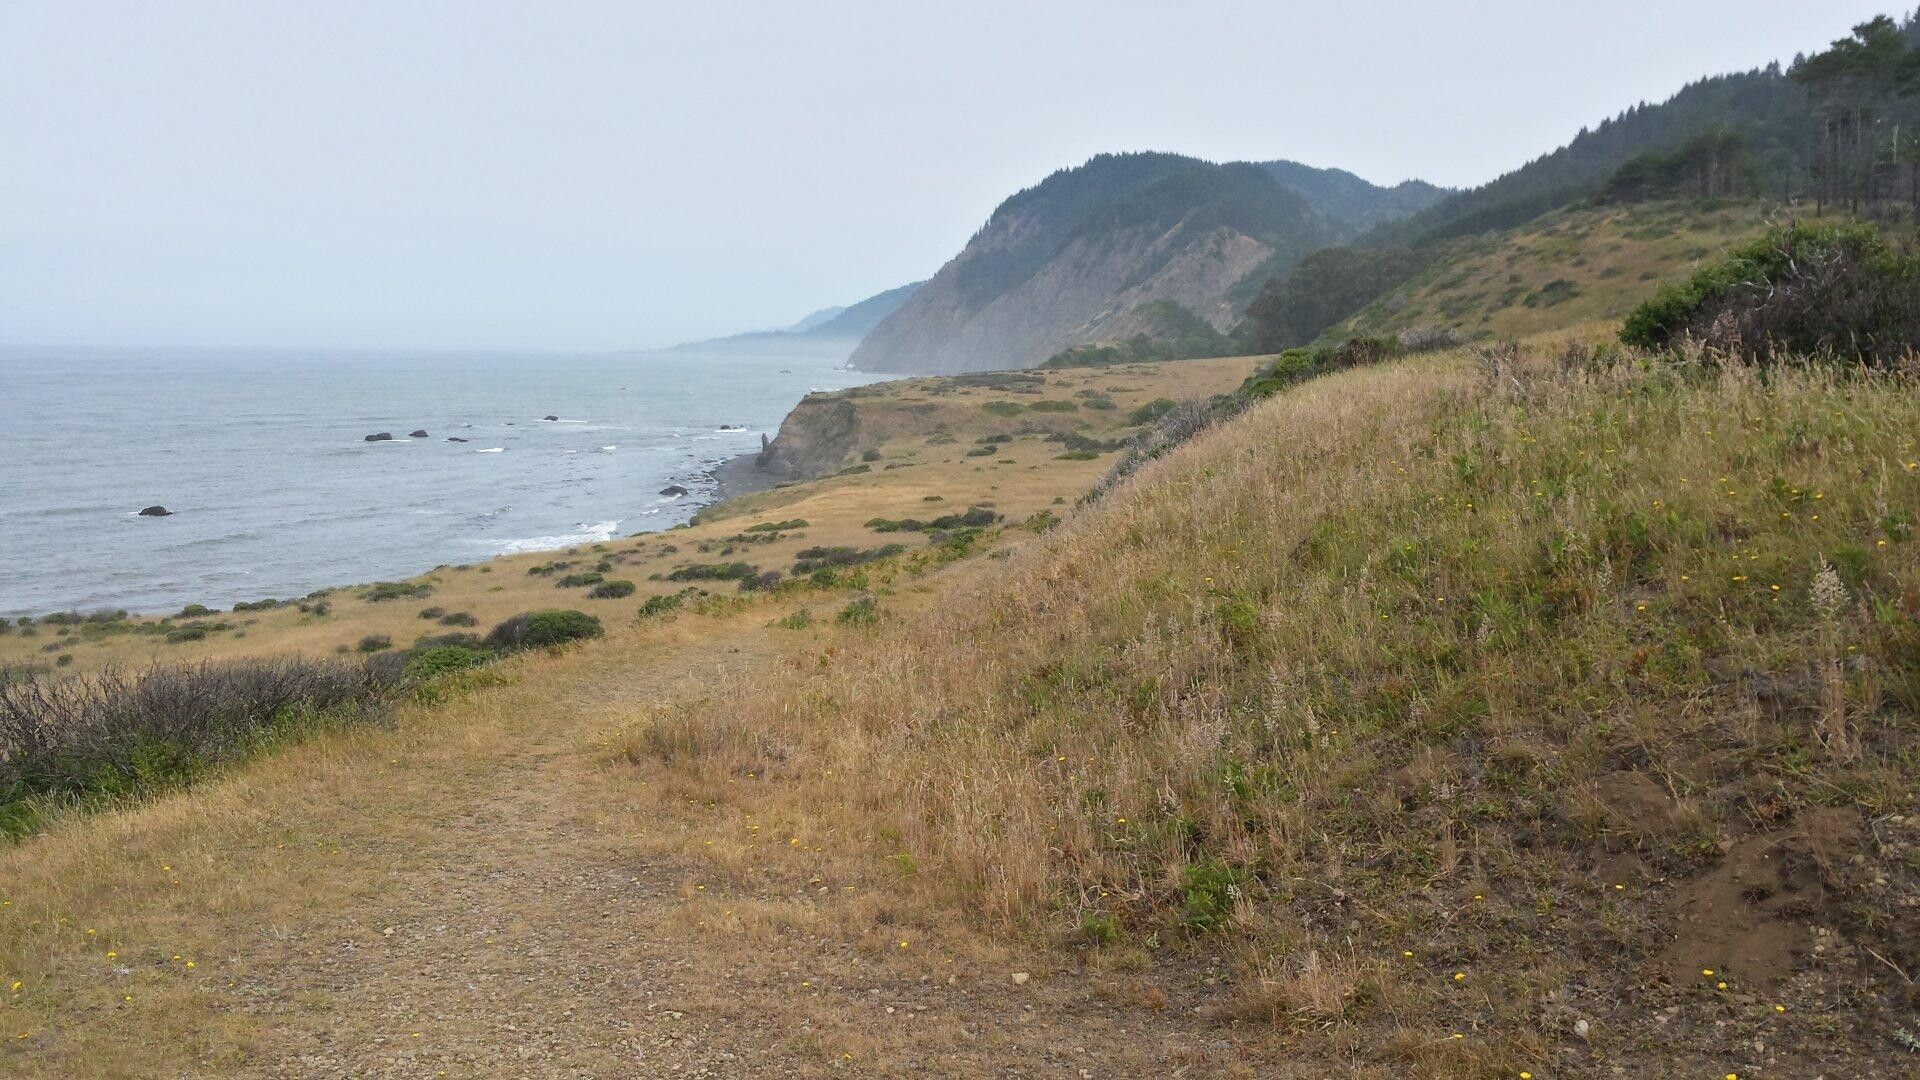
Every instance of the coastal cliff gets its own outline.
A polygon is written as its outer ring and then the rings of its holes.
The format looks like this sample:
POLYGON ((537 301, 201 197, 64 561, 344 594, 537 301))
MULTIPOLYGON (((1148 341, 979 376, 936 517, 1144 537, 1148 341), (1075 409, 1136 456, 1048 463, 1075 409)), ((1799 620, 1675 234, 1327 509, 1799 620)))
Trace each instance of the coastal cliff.
POLYGON ((1006 200, 958 255, 863 339, 850 362, 863 370, 943 374, 1034 366, 1071 346, 1125 337, 1137 331, 1135 311, 1158 301, 1171 301, 1196 313, 1219 331, 1231 329, 1253 287, 1315 249, 1340 242, 1370 223, 1422 207, 1445 192, 1417 182, 1382 189, 1350 174, 1282 162, 1217 164, 1171 154, 1127 154, 1098 156, 1081 167, 1061 171, 1006 200))

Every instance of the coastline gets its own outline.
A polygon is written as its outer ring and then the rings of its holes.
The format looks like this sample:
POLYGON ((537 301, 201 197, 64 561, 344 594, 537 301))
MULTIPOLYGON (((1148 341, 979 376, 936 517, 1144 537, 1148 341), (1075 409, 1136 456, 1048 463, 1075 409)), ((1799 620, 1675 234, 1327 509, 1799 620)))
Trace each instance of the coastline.
POLYGON ((706 474, 712 485, 712 497, 701 506, 702 510, 730 499, 771 489, 779 483, 779 479, 758 466, 760 451, 738 455, 712 466, 706 474))

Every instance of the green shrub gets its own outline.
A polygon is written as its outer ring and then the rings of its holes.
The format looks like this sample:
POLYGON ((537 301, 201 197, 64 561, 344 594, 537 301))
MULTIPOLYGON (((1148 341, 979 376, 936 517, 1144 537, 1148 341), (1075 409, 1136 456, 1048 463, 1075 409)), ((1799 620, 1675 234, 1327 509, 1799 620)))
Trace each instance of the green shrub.
POLYGON ((865 550, 848 546, 812 547, 798 551, 792 572, 797 575, 807 575, 824 568, 837 568, 858 565, 902 554, 906 549, 902 544, 889 544, 865 550))
POLYGON ((1129 412, 1127 419, 1129 424, 1134 425, 1152 424, 1172 411, 1178 404, 1171 399, 1162 397, 1139 406, 1129 412))
POLYGON ((996 453, 996 448, 992 446, 983 446, 970 449, 965 452, 965 456, 970 457, 982 457, 991 456, 996 453))
POLYGON ((1723 353, 1763 363, 1790 357, 1832 357, 1869 366, 1891 367, 1920 348, 1920 258, 1910 245, 1894 248, 1869 224, 1815 226, 1796 224, 1781 228, 1696 271, 1686 282, 1666 285, 1627 316, 1620 337, 1626 345, 1664 350, 1689 337, 1723 353))
POLYGON ((179 617, 188 618, 204 616, 213 614, 213 610, 205 605, 194 603, 189 603, 179 613, 179 617))
POLYGON ((446 614, 445 609, 440 607, 428 607, 420 610, 418 617, 424 620, 437 620, 446 614))
POLYGON ((1000 515, 988 507, 974 506, 961 513, 942 516, 932 520, 872 518, 865 523, 867 527, 877 532, 887 533, 904 531, 924 532, 967 527, 977 528, 993 524, 1000 519, 1000 515))
POLYGON ((650 596, 641 605, 638 612, 639 617, 644 618, 652 617, 668 613, 681 607, 685 600, 685 592, 650 596))
POLYGON ((478 620, 468 612, 452 612, 440 616, 437 621, 442 625, 449 626, 471 627, 477 625, 478 620))
POLYGON ((1003 417, 1010 417, 1018 415, 1024 410, 1024 406, 1016 402, 1005 400, 997 400, 983 403, 981 408, 992 415, 1003 417))
POLYGON ((1580 294, 1577 285, 1569 279, 1560 278, 1550 281, 1525 297, 1522 303, 1529 308, 1551 307, 1575 298, 1580 294))
POLYGON ((600 599, 612 599, 623 598, 631 595, 637 590, 633 582, 624 580, 608 580, 595 585, 587 594, 589 598, 600 599))
POLYGON ((1190 864, 1185 868, 1180 888, 1181 900, 1180 923, 1187 928, 1201 933, 1222 929, 1232 917, 1235 897, 1247 879, 1245 874, 1215 859, 1190 864))
POLYGON ((459 645, 444 645, 412 651, 409 656, 403 670, 405 678, 413 682, 424 682, 442 675, 479 666, 494 659, 490 652, 459 645))
POLYGON ((812 624, 812 615, 809 609, 802 608, 773 621, 770 626, 781 629, 796 630, 804 629, 812 624))
POLYGON ((360 639, 356 647, 359 652, 366 653, 373 653, 382 651, 392 648, 392 640, 389 636, 382 634, 369 634, 360 639))
POLYGON ((597 617, 580 611, 555 609, 514 615, 496 626, 485 639, 490 646, 502 652, 509 652, 553 646, 601 636, 604 632, 601 622, 597 617))
POLYGON ((872 595, 866 595, 853 600, 836 614, 836 622, 841 625, 858 626, 871 626, 878 621, 878 602, 872 595))
POLYGON ((376 582, 362 593, 362 598, 369 602, 381 602, 399 599, 423 598, 431 593, 431 586, 425 583, 376 582))
POLYGON ((679 582, 707 580, 722 581, 742 581, 759 576, 760 568, 744 562, 730 563, 692 564, 675 569, 666 576, 666 580, 679 582))
POLYGON ((603 573, 596 571, 569 574, 558 579, 555 583, 555 588, 575 588, 596 585, 605 580, 603 573))
POLYGON ((809 523, 806 519, 797 518, 783 521, 760 523, 746 527, 745 532, 754 533, 766 533, 799 530, 808 527, 809 523))
POLYGON ((237 602, 232 609, 235 613, 268 610, 281 606, 279 600, 271 598, 248 602, 237 602))
POLYGON ((1067 400, 1042 400, 1034 402, 1027 406, 1030 411, 1048 413, 1062 413, 1078 411, 1079 407, 1078 403, 1067 400))

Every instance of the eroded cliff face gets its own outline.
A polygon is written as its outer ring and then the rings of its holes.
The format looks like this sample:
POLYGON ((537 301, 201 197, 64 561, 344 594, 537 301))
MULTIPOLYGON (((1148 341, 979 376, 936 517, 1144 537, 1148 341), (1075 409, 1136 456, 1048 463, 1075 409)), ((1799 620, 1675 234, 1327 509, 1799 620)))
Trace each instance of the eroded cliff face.
POLYGON ((774 439, 765 445, 757 461, 758 468, 780 481, 807 479, 836 471, 855 450, 861 430, 859 413, 853 402, 841 394, 822 392, 808 395, 799 402, 783 421, 774 439))
POLYGON ((874 329, 852 356, 852 365, 863 370, 948 374, 981 370, 1030 367, 1075 344, 1127 336, 1137 330, 1127 320, 1137 306, 1155 300, 1173 300, 1200 314, 1221 331, 1230 328, 1238 315, 1223 300, 1229 287, 1273 256, 1273 245, 1224 226, 1197 237, 1183 236, 1178 228, 1158 233, 1140 229, 1076 238, 1027 280, 977 306, 937 275, 912 302, 874 329))
POLYGON ((1339 241, 1351 226, 1321 213, 1306 194, 1280 181, 1266 167, 1243 163, 1222 165, 1166 154, 1103 155, 1075 169, 1064 170, 1005 201, 976 236, 908 301, 875 327, 854 352, 850 362, 863 370, 944 374, 1034 366, 1069 346, 1128 336, 1136 308, 1158 301, 1176 302, 1224 332, 1239 318, 1228 296, 1245 279, 1283 270, 1307 252, 1339 241))

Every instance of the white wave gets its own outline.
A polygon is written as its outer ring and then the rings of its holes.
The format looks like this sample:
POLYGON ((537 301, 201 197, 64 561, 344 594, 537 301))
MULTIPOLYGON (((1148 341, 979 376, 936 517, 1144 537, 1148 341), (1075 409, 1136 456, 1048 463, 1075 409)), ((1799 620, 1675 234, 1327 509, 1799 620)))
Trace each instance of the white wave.
POLYGON ((501 554, 513 554, 560 549, 586 544, 607 542, 613 539, 619 525, 617 519, 595 523, 576 523, 578 532, 499 541, 497 546, 501 554))
POLYGON ((618 449, 617 445, 606 445, 598 448, 598 452, 611 453, 618 449))
POLYGON ((505 447, 494 447, 492 448, 485 448, 476 450, 475 452, 484 454, 491 453, 497 453, 504 452, 505 447))

